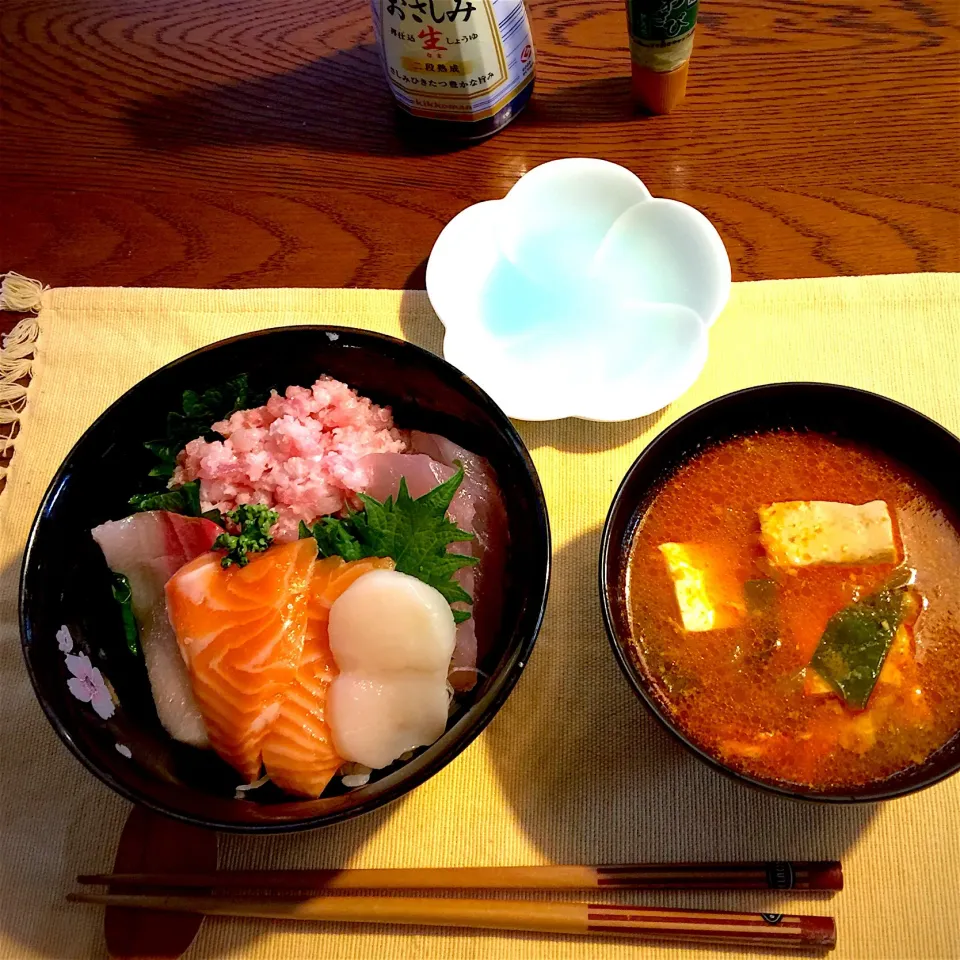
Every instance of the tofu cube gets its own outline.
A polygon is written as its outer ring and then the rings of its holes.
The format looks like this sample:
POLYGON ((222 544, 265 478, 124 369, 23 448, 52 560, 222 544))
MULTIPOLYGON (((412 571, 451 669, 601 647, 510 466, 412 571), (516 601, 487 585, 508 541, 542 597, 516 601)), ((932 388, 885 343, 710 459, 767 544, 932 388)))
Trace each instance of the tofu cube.
POLYGON ((878 500, 860 505, 825 501, 794 501, 773 503, 758 508, 762 544, 771 562, 780 567, 801 567, 823 564, 871 564, 894 563, 898 560, 891 516, 886 503, 878 500))
POLYGON ((742 586, 737 579, 735 562, 721 550, 710 545, 691 543, 663 543, 659 548, 664 557, 669 574, 673 581, 684 630, 690 632, 700 632, 732 627, 741 622, 747 613, 742 586))

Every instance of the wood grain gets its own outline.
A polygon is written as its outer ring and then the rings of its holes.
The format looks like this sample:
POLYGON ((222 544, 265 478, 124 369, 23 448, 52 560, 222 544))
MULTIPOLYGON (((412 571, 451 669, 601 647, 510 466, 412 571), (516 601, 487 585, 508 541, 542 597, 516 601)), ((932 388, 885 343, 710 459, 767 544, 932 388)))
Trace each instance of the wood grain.
POLYGON ((674 115, 653 118, 636 115, 630 106, 623 0, 536 0, 529 4, 539 59, 534 102, 514 125, 485 143, 452 152, 419 150, 400 139, 372 39, 367 0, 5 0, 3 13, 0 264, 53 284, 125 284, 228 287, 281 285, 419 287, 424 259, 444 223, 467 204, 501 196, 522 172, 543 161, 566 155, 601 156, 630 166, 656 193, 694 203, 715 221, 728 246, 737 279, 960 269, 960 62, 956 0, 880 0, 871 4, 825 0, 703 0, 688 98, 674 115))
POLYGON ((580 865, 556 865, 316 870, 245 870, 155 874, 139 873, 77 876, 77 883, 108 885, 113 893, 130 887, 205 888, 232 890, 310 891, 319 894, 335 890, 552 890, 625 889, 634 890, 840 890, 843 886, 842 866, 838 861, 808 862, 779 862, 714 862, 631 864, 592 866, 580 865))
POLYGON ((304 899, 173 895, 142 895, 71 893, 65 898, 72 903, 105 905, 109 908, 138 908, 150 911, 192 912, 208 916, 420 925, 606 937, 612 936, 673 941, 699 946, 705 944, 738 945, 777 950, 829 951, 836 946, 836 926, 832 917, 675 909, 613 904, 485 899, 354 896, 323 896, 304 899))

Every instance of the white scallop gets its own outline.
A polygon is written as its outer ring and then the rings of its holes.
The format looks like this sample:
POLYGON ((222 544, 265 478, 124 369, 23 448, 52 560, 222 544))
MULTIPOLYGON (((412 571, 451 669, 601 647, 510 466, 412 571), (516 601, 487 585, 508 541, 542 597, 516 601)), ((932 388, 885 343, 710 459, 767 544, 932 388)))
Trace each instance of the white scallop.
POLYGON ((343 673, 332 683, 328 697, 328 719, 338 752, 344 758, 377 769, 387 766, 409 750, 435 742, 444 733, 448 715, 448 696, 445 682, 434 675, 408 671, 391 675, 343 673))
POLYGON ((455 644, 455 626, 449 605, 437 590, 414 577, 391 570, 374 570, 357 579, 332 605, 329 617, 329 633, 331 650, 341 672, 366 671, 389 672, 404 670, 433 671, 446 670, 455 644))
POLYGON ((331 606, 329 622, 330 649, 341 672, 331 685, 327 707, 327 717, 337 750, 344 759, 377 769, 388 765, 409 750, 435 742, 444 732, 448 713, 447 674, 455 643, 455 626, 450 607, 438 591, 415 578, 395 571, 373 571, 356 580, 331 606))

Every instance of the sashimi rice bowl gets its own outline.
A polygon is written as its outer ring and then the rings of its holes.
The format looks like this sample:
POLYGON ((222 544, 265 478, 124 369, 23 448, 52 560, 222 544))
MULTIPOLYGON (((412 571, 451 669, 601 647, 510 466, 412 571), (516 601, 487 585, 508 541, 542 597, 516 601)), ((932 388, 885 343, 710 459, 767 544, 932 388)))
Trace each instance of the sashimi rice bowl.
POLYGON ((42 704, 66 742, 91 769, 121 792, 173 815, 225 829, 288 829, 332 822, 387 802, 423 780, 460 751, 498 709, 529 655, 545 604, 550 541, 539 483, 519 436, 493 402, 442 360, 398 340, 333 328, 289 328, 224 342, 177 361, 138 384, 89 428, 51 485, 34 527, 24 565, 21 610, 25 655, 42 704), (76 547, 74 569, 59 572, 50 546, 68 535, 76 547), (110 504, 86 497, 123 463, 110 504))

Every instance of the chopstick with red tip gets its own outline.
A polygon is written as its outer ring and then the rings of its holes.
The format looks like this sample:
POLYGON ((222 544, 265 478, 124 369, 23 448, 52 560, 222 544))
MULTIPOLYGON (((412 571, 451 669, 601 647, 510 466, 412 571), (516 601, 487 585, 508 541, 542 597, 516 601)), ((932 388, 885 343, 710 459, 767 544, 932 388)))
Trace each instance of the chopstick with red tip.
POLYGON ((836 945, 836 932, 833 918, 823 917, 653 908, 607 904, 442 898, 355 896, 316 897, 307 899, 97 894, 68 894, 70 902, 235 917, 420 925, 669 940, 691 944, 723 944, 785 949, 830 950, 836 945))
POLYGON ((565 890, 610 889, 655 890, 839 890, 843 887, 842 865, 836 861, 808 862, 769 862, 673 863, 595 866, 555 865, 536 866, 387 869, 218 871, 210 873, 130 873, 82 875, 76 879, 82 884, 101 884, 116 887, 147 886, 232 890, 294 890, 320 892, 332 890, 565 890))

